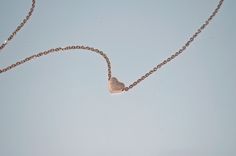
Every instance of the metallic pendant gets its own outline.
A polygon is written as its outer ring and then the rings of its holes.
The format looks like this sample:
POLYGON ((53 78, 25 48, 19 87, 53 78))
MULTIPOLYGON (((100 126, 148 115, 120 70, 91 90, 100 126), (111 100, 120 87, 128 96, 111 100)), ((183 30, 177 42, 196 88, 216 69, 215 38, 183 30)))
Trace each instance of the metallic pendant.
POLYGON ((109 80, 108 85, 108 86, 110 93, 119 93, 123 92, 125 87, 124 83, 123 83, 119 81, 118 80, 117 78, 113 77, 109 80))

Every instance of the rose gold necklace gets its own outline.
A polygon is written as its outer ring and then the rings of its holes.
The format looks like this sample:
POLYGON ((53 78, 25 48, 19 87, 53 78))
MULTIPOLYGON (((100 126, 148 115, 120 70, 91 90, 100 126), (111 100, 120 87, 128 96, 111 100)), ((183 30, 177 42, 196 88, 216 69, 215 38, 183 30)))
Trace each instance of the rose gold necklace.
MULTIPOLYGON (((54 53, 67 52, 65 51, 72 50, 81 49, 96 53, 102 56, 105 60, 107 64, 108 78, 108 87, 110 92, 113 93, 119 93, 124 91, 128 91, 155 72, 163 66, 171 61, 179 55, 184 51, 186 50, 186 49, 194 40, 206 27, 217 13, 221 7, 224 1, 225 0, 220 0, 217 6, 212 13, 207 19, 187 41, 178 51, 174 53, 169 57, 165 59, 150 70, 138 79, 136 80, 128 86, 125 86, 124 83, 118 81, 117 77, 112 77, 111 67, 111 63, 110 60, 104 52, 98 49, 91 47, 87 46, 75 45, 63 47, 52 48, 38 53, 23 59, 15 63, 1 69, 0 68, 0 73, 3 73, 8 71, 22 64, 32 60, 40 57, 43 56, 54 53)), ((21 22, 17 27, 5 41, 0 46, 0 51, 2 51, 7 44, 11 41, 22 28, 31 17, 35 7, 35 4, 36 0, 32 0, 32 4, 30 9, 27 15, 21 22)))

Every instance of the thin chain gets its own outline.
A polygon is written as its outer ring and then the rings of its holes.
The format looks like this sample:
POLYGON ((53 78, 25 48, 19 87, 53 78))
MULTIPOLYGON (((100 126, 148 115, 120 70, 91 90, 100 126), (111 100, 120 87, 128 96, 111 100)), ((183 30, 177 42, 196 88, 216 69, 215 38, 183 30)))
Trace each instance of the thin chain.
POLYGON ((1 51, 8 43, 8 42, 12 40, 21 29, 27 22, 31 17, 35 7, 35 0, 32 0, 32 4, 30 9, 27 15, 21 22, 17 27, 7 39, 7 40, 4 41, 0 46, 0 53, 1 51))
POLYGON ((87 46, 71 45, 73 46, 60 47, 56 48, 52 48, 48 50, 43 51, 36 54, 30 56, 17 62, 2 69, 0 69, 0 73, 6 72, 22 64, 32 60, 40 57, 43 56, 54 53, 65 52, 69 50, 71 50, 82 49, 87 50, 91 52, 94 52, 102 56, 105 60, 107 64, 108 70, 108 80, 112 79, 111 78, 111 64, 109 59, 106 54, 102 51, 98 49, 91 47, 87 46))
MULTIPOLYGON (((215 9, 205 22, 201 26, 189 39, 180 49, 169 57, 158 64, 153 68, 138 79, 132 83, 127 87, 124 87, 123 91, 127 91, 131 89, 142 81, 144 80, 163 66, 168 63, 174 59, 179 55, 186 50, 199 34, 203 31, 213 18, 214 18, 221 7, 224 1, 225 0, 220 0, 216 8, 215 9)), ((71 45, 73 46, 60 47, 56 48, 52 48, 48 50, 40 52, 36 54, 19 61, 2 69, 0 69, 0 73, 6 72, 22 64, 32 60, 49 54, 63 52, 70 50, 81 49, 87 50, 91 52, 94 52, 102 56, 105 60, 107 64, 108 72, 108 80, 110 80, 112 75, 111 70, 111 63, 109 59, 106 54, 102 51, 92 47, 76 45, 71 45)), ((13 38, 16 34, 25 24, 30 18, 34 10, 35 6, 35 0, 32 0, 32 5, 28 14, 18 27, 16 29, 2 45, 1 43, 0 50, 1 50, 6 46, 9 41, 13 39, 13 38)))
MULTIPOLYGON (((72 46, 67 46, 63 48, 61 47, 56 48, 52 48, 48 50, 41 52, 40 52, 36 54, 19 61, 2 69, 0 69, 0 73, 6 72, 22 64, 32 60, 52 53, 59 52, 64 52, 69 50, 82 49, 91 51, 101 55, 106 61, 108 69, 108 80, 112 79, 111 78, 111 64, 109 59, 106 54, 102 51, 92 47, 84 46, 74 45, 72 46)), ((8 43, 11 40, 16 36, 17 32, 19 32, 22 28, 27 22, 31 17, 35 8, 35 4, 36 2, 37 1, 33 0, 32 1, 31 7, 27 15, 17 27, 15 31, 9 36, 5 42, 0 45, 0 50, 2 50, 8 43)))
POLYGON ((132 83, 127 87, 124 88, 124 91, 127 91, 131 89, 142 81, 144 80, 159 69, 163 66, 168 63, 174 59, 183 52, 184 52, 194 40, 206 27, 210 22, 216 15, 222 5, 224 1, 225 0, 220 0, 216 8, 215 9, 205 22, 201 26, 189 39, 179 50, 166 59, 162 61, 162 62, 158 64, 148 72, 146 73, 138 79, 132 83))

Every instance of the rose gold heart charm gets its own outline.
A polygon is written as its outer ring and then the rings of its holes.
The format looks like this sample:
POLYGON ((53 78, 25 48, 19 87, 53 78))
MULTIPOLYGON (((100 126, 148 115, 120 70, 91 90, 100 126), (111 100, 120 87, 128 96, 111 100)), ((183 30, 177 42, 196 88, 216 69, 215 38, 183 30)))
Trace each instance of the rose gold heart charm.
POLYGON ((125 87, 124 83, 118 81, 118 79, 114 77, 113 77, 109 80, 109 84, 108 85, 110 93, 121 93, 125 87))

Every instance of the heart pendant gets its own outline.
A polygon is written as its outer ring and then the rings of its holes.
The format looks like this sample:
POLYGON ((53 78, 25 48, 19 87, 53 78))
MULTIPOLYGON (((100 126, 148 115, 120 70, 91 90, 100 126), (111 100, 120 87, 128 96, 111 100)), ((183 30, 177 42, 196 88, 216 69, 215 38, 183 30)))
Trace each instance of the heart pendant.
POLYGON ((118 81, 118 79, 114 77, 113 77, 109 80, 109 84, 108 85, 110 93, 121 93, 125 87, 124 83, 118 81))

